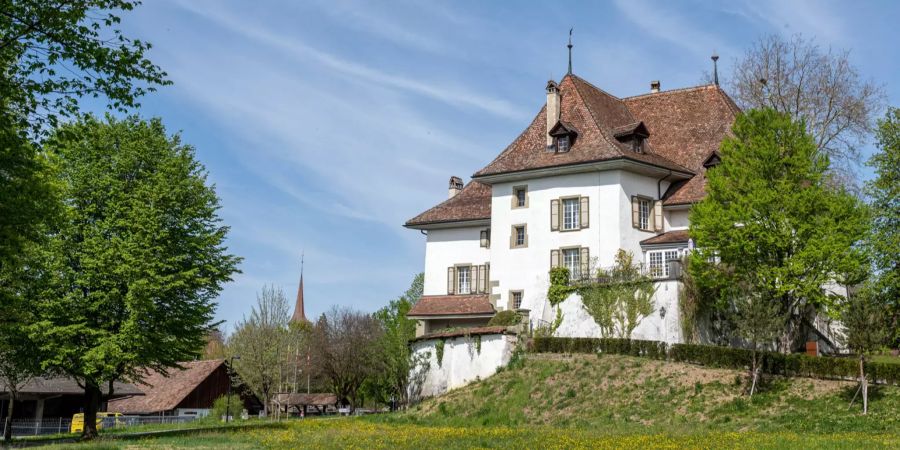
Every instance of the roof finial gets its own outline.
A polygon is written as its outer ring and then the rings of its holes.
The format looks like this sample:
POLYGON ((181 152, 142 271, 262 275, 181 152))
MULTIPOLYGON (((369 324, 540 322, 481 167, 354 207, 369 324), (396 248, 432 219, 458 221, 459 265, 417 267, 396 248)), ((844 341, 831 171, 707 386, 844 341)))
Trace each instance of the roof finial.
POLYGON ((715 85, 718 86, 719 82, 717 70, 717 61, 719 58, 714 49, 714 51, 711 57, 711 58, 714 64, 714 68, 713 79, 715 85))
POLYGON ((568 44, 567 46, 568 50, 568 74, 571 75, 573 71, 572 70, 572 46, 573 48, 572 39, 572 35, 574 27, 570 28, 568 44))

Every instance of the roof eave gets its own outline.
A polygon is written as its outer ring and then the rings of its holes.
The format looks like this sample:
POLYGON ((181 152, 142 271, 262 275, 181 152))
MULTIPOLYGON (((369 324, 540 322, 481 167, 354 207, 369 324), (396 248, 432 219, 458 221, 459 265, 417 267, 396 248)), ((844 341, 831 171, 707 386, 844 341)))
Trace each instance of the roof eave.
POLYGON ((626 170, 653 176, 661 176, 668 175, 674 179, 689 179, 695 175, 691 172, 667 168, 653 164, 630 159, 623 156, 611 159, 596 161, 582 162, 532 169, 505 172, 482 175, 474 174, 472 179, 489 185, 494 183, 555 176, 559 175, 597 171, 616 170, 626 170))
POLYGON ((468 318, 490 318, 494 317, 496 313, 471 313, 465 314, 461 313, 459 314, 435 314, 431 315, 423 314, 419 315, 407 314, 407 319, 424 320, 445 319, 468 318))
POLYGON ((475 227, 487 225, 490 225, 490 217, 486 218, 457 220, 452 220, 416 223, 407 222, 403 225, 405 228, 421 230, 440 229, 475 227))

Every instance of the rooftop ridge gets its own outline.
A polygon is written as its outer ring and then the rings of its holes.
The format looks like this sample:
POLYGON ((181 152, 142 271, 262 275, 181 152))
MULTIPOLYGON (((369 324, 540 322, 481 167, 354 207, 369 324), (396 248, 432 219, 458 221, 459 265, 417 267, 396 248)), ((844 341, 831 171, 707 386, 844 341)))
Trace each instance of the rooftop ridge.
POLYGON ((700 85, 673 89, 656 92, 645 93, 621 98, 624 101, 641 98, 655 96, 660 96, 668 94, 689 92, 697 90, 714 89, 720 91, 722 91, 721 87, 713 84, 700 85))

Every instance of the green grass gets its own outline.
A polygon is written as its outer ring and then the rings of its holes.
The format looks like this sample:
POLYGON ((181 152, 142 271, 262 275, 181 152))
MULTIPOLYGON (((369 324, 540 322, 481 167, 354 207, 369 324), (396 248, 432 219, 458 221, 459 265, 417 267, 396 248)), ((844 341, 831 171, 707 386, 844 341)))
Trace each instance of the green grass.
POLYGON ((531 355, 518 369, 506 370, 483 381, 424 402, 405 413, 352 419, 311 419, 281 423, 265 429, 229 430, 128 441, 107 441, 64 447, 76 449, 127 448, 171 449, 176 448, 318 448, 406 449, 411 448, 666 448, 900 448, 900 387, 877 386, 872 389, 869 416, 861 416, 858 404, 847 408, 856 386, 851 382, 777 378, 765 380, 760 392, 751 399, 745 395, 745 373, 622 356, 564 355, 531 355))

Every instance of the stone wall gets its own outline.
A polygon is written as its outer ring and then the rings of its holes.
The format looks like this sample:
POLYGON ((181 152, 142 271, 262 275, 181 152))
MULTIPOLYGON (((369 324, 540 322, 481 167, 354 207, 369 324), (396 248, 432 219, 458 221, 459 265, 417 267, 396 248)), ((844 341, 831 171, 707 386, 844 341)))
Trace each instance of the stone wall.
POLYGON ((498 368, 503 367, 508 363, 515 347, 516 335, 496 333, 490 334, 424 339, 411 343, 414 359, 424 359, 427 363, 414 368, 411 374, 410 398, 414 400, 440 395, 450 390, 464 386, 474 381, 486 378, 496 373, 498 368), (443 340, 443 356, 439 364, 437 357, 437 345, 443 340), (478 343, 480 338, 480 350, 478 343))

